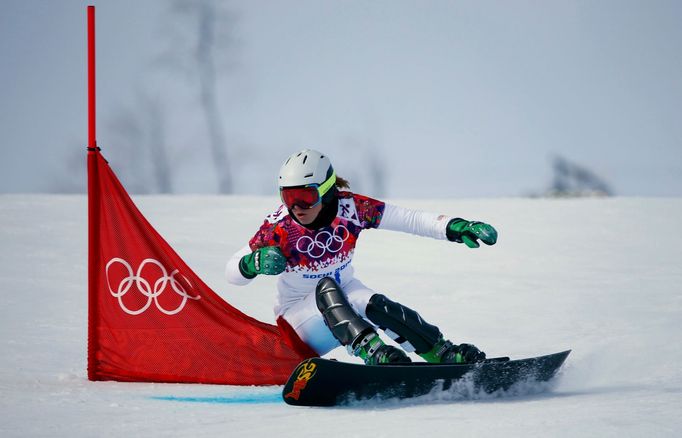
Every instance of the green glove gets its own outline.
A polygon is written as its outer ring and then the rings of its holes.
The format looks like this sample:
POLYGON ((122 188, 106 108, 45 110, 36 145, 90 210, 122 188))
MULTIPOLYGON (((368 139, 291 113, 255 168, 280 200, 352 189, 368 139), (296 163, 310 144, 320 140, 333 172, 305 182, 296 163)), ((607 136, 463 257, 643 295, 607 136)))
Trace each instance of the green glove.
POLYGON ((286 259, 278 246, 269 246, 260 248, 249 254, 241 258, 239 265, 240 271, 245 278, 254 278, 257 274, 273 275, 277 275, 283 272, 286 266, 286 259))
POLYGON ((459 218, 455 218, 448 222, 446 229, 446 235, 448 240, 460 243, 464 243, 470 248, 478 248, 480 245, 477 240, 479 239, 488 245, 492 245, 496 243, 497 239, 497 231, 490 225, 481 222, 473 221, 469 221, 459 218))

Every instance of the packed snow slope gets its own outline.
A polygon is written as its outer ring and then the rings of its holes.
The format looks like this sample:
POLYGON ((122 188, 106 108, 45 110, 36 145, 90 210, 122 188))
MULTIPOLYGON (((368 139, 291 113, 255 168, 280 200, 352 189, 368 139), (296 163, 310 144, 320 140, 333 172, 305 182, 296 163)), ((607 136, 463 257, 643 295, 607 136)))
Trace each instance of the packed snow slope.
MULTIPOLYGON (((490 222, 500 231, 498 245, 473 250, 457 244, 373 229, 362 234, 354 261, 357 275, 369 286, 419 311, 426 320, 438 325, 455 342, 474 342, 491 356, 506 355, 518 358, 574 349, 553 388, 490 397, 435 394, 409 401, 371 402, 331 409, 289 407, 279 400, 280 387, 245 387, 104 382, 91 382, 86 379, 87 277, 87 234, 86 199, 81 196, 0 196, 0 330, 4 350, 0 355, 0 436, 255 436, 259 437, 356 436, 386 437, 434 435, 445 436, 682 436, 682 199, 450 200, 395 200, 399 205, 490 222)), ((236 197, 136 197, 139 208, 185 260, 215 290, 234 306, 264 321, 273 322, 274 278, 258 278, 245 288, 228 285, 223 278, 224 263, 231 253, 244 245, 276 203, 274 198, 236 197)), ((337 348, 331 355, 348 361, 345 351, 337 348)))

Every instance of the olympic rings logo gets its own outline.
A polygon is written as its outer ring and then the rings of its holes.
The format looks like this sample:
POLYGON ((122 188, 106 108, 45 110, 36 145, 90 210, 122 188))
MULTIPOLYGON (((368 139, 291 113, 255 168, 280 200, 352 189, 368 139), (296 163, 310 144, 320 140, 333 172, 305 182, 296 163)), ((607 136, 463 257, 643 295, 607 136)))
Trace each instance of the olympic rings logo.
MULTIPOLYGON (((192 296, 187 293, 184 286, 180 283, 176 277, 179 273, 179 269, 175 269, 169 276, 166 269, 159 261, 150 258, 143 260, 135 274, 129 263, 123 259, 119 258, 113 258, 107 263, 105 271, 107 284, 112 296, 117 298, 121 309, 126 313, 132 315, 139 315, 145 311, 154 303, 158 310, 167 315, 173 315, 179 313, 184 307, 188 299, 199 300, 201 296, 192 296), (147 297, 146 303, 140 308, 136 310, 130 309, 123 303, 123 298, 131 289, 134 283, 138 292, 147 297), (159 302, 158 298, 166 289, 169 284, 174 292, 183 299, 176 308, 172 310, 165 309, 159 302), (115 292, 112 287, 109 275, 110 267, 115 264, 121 264, 128 274, 119 283, 115 292), (154 282, 153 286, 142 276, 143 270, 147 265, 153 265, 159 269, 161 276, 154 282)), ((180 275, 191 288, 192 286, 191 282, 184 275, 180 275)))
POLYGON ((315 259, 320 259, 326 252, 335 253, 340 251, 343 247, 344 242, 350 237, 350 232, 345 226, 340 225, 331 232, 325 231, 317 233, 314 239, 308 236, 303 236, 298 239, 296 243, 296 249, 300 252, 306 254, 315 259))

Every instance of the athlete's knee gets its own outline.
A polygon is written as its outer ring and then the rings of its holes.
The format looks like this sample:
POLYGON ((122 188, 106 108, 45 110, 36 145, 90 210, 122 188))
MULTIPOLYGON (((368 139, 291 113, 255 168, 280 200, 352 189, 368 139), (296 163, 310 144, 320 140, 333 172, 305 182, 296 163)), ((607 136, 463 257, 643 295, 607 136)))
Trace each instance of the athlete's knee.
POLYGON ((377 293, 371 296, 366 307, 374 309, 386 307, 390 304, 396 304, 389 299, 385 295, 377 293))
POLYGON ((384 295, 379 293, 372 295, 368 302, 366 309, 367 317, 373 322, 378 325, 383 326, 381 323, 385 323, 386 318, 395 318, 404 313, 402 310, 404 308, 401 304, 394 302, 384 295))
POLYGON ((337 302, 341 299, 339 295, 342 294, 340 286, 330 277, 324 277, 317 284, 315 297, 318 310, 323 313, 331 305, 335 302, 337 302))
POLYGON ((322 314, 324 321, 334 336, 343 346, 351 345, 362 335, 370 331, 373 331, 373 327, 358 314, 353 308, 338 284, 332 278, 324 278, 318 282, 316 289, 316 302, 318 309, 322 314))
POLYGON ((371 297, 367 306, 366 313, 369 320, 384 330, 389 330, 397 335, 393 338, 399 343, 408 342, 417 352, 428 351, 437 341, 441 335, 440 330, 435 326, 428 323, 415 311, 399 303, 393 301, 381 294, 376 294, 371 297))

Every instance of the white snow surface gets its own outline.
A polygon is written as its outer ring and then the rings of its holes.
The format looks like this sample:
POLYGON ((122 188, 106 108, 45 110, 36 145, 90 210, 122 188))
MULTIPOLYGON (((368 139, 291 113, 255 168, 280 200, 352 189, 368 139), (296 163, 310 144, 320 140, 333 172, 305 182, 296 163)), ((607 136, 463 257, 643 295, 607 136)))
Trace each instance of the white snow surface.
MULTIPOLYGON (((185 436, 326 437, 477 436, 642 436, 682 436, 682 199, 623 198, 583 199, 391 200, 399 205, 490 222, 500 231, 498 245, 473 250, 457 244, 373 229, 362 234, 354 261, 358 277, 369 286, 416 310, 456 342, 473 342, 491 356, 510 355, 513 359, 573 349, 558 379, 548 387, 536 385, 493 397, 449 393, 428 395, 414 400, 360 403, 340 408, 291 408, 278 398, 281 387, 244 387, 209 385, 89 382, 86 373, 87 301, 87 202, 84 196, 0 195, 0 332, 4 350, 0 357, 0 436, 185 436), (184 397, 196 400, 167 400, 162 397, 184 397)), ((228 285, 222 276, 225 260, 247 241, 277 202, 274 198, 244 197, 152 197, 134 198, 143 213, 206 283, 233 305, 262 321, 273 322, 274 278, 263 277, 242 288, 228 285)), ((350 361, 344 349, 336 349, 330 356, 350 361)))

